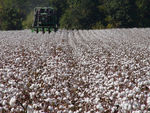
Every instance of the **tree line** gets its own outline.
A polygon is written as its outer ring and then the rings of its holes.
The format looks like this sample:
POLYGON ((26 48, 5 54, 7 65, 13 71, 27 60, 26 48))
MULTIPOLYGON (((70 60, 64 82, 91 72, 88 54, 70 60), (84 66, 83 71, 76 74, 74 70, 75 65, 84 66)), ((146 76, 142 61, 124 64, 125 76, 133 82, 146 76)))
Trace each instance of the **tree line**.
POLYGON ((46 6, 50 6, 54 8, 56 10, 57 14, 58 24, 59 28, 72 29, 95 29, 116 28, 122 28, 143 27, 150 27, 150 0, 0 0, 0 29, 3 30, 13 30, 31 28, 31 27, 33 20, 33 11, 34 7, 41 6, 39 7, 46 6))

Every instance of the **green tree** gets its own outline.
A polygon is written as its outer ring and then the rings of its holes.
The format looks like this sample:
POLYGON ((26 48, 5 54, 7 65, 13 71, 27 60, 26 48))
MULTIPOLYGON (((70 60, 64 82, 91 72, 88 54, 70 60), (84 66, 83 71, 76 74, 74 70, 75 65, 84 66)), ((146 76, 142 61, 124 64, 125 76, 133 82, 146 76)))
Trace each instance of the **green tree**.
POLYGON ((137 15, 137 10, 136 12, 137 7, 136 6, 135 1, 129 0, 105 0, 104 4, 103 4, 105 8, 104 8, 106 13, 106 17, 105 20, 107 24, 108 29, 110 27, 135 27, 137 24, 137 19, 136 21, 137 15))
POLYGON ((32 11, 31 10, 30 15, 29 13, 26 17, 26 19, 24 19, 22 23, 23 29, 27 29, 32 28, 33 21, 34 17, 34 12, 32 11))
POLYGON ((71 1, 73 0, 69 0, 67 1, 68 7, 68 8, 62 17, 60 21, 60 24, 62 28, 73 29, 88 29, 92 28, 92 26, 96 23, 97 19, 98 19, 96 14, 97 14, 98 11, 96 6, 97 0, 79 0, 71 1))
POLYGON ((96 24, 96 23, 99 19, 99 15, 100 15, 98 11, 98 1, 96 0, 81 0, 80 7, 79 5, 80 9, 80 12, 82 16, 81 20, 80 21, 81 26, 82 25, 84 29, 91 29, 94 24, 96 24))
POLYGON ((79 12, 78 11, 73 9, 68 9, 70 10, 66 10, 65 14, 61 17, 60 23, 60 27, 62 28, 71 29, 81 29, 82 27, 80 23, 81 16, 79 12))
POLYGON ((138 10, 138 19, 137 17, 138 21, 138 26, 141 27, 150 27, 150 1, 148 0, 136 0, 136 4, 138 8, 137 12, 138 10))
POLYGON ((3 8, 0 14, 1 25, 1 29, 4 30, 13 30, 22 29, 22 25, 23 15, 19 12, 20 11, 14 8, 3 8))
POLYGON ((49 3, 51 7, 52 7, 56 10, 57 14, 57 22, 59 25, 59 21, 62 16, 65 12, 68 6, 67 4, 67 0, 50 0, 49 3))
POLYGON ((103 0, 98 0, 98 6, 97 4, 98 11, 97 16, 98 14, 97 18, 98 18, 95 25, 92 26, 93 29, 101 29, 105 28, 106 24, 105 20, 106 16, 106 9, 105 2, 107 1, 103 0))

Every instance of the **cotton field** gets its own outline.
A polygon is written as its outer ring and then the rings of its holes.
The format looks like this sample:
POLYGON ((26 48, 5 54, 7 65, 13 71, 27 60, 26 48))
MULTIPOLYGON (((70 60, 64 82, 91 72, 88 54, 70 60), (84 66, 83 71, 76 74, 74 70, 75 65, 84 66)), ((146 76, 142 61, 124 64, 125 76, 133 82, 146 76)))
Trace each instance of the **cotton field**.
POLYGON ((132 29, 120 29, 98 30, 58 30, 56 33, 54 32, 42 34, 42 33, 37 34, 33 33, 29 30, 17 31, 0 31, 0 113, 74 113, 150 113, 150 28, 134 28, 132 29))

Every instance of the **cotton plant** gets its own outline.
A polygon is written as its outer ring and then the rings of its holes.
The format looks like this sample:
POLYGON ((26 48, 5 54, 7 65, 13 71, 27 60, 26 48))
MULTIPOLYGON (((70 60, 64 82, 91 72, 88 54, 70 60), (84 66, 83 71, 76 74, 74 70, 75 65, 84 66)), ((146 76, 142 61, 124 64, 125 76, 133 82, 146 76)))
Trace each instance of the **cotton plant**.
POLYGON ((99 113, 108 112, 122 112, 145 113, 150 110, 150 76, 149 72, 150 58, 149 41, 150 29, 148 28, 141 28, 139 29, 136 28, 132 29, 120 29, 98 30, 58 30, 56 33, 54 32, 42 34, 31 33, 30 30, 14 31, 0 31, 0 112, 17 112, 15 113, 24 112, 31 113, 58 112, 77 113, 81 112, 86 113, 95 112, 99 113))

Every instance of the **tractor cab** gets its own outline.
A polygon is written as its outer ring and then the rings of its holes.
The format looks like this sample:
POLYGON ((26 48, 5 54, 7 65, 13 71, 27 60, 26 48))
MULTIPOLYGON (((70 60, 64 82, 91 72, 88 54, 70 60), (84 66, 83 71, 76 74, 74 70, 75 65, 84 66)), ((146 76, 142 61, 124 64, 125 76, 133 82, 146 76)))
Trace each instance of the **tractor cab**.
POLYGON ((38 34, 39 31, 42 31, 44 34, 47 30, 50 34, 51 31, 56 31, 57 29, 57 17, 56 13, 54 9, 50 7, 36 7, 34 10, 34 21, 32 27, 34 32, 35 30, 38 34))

